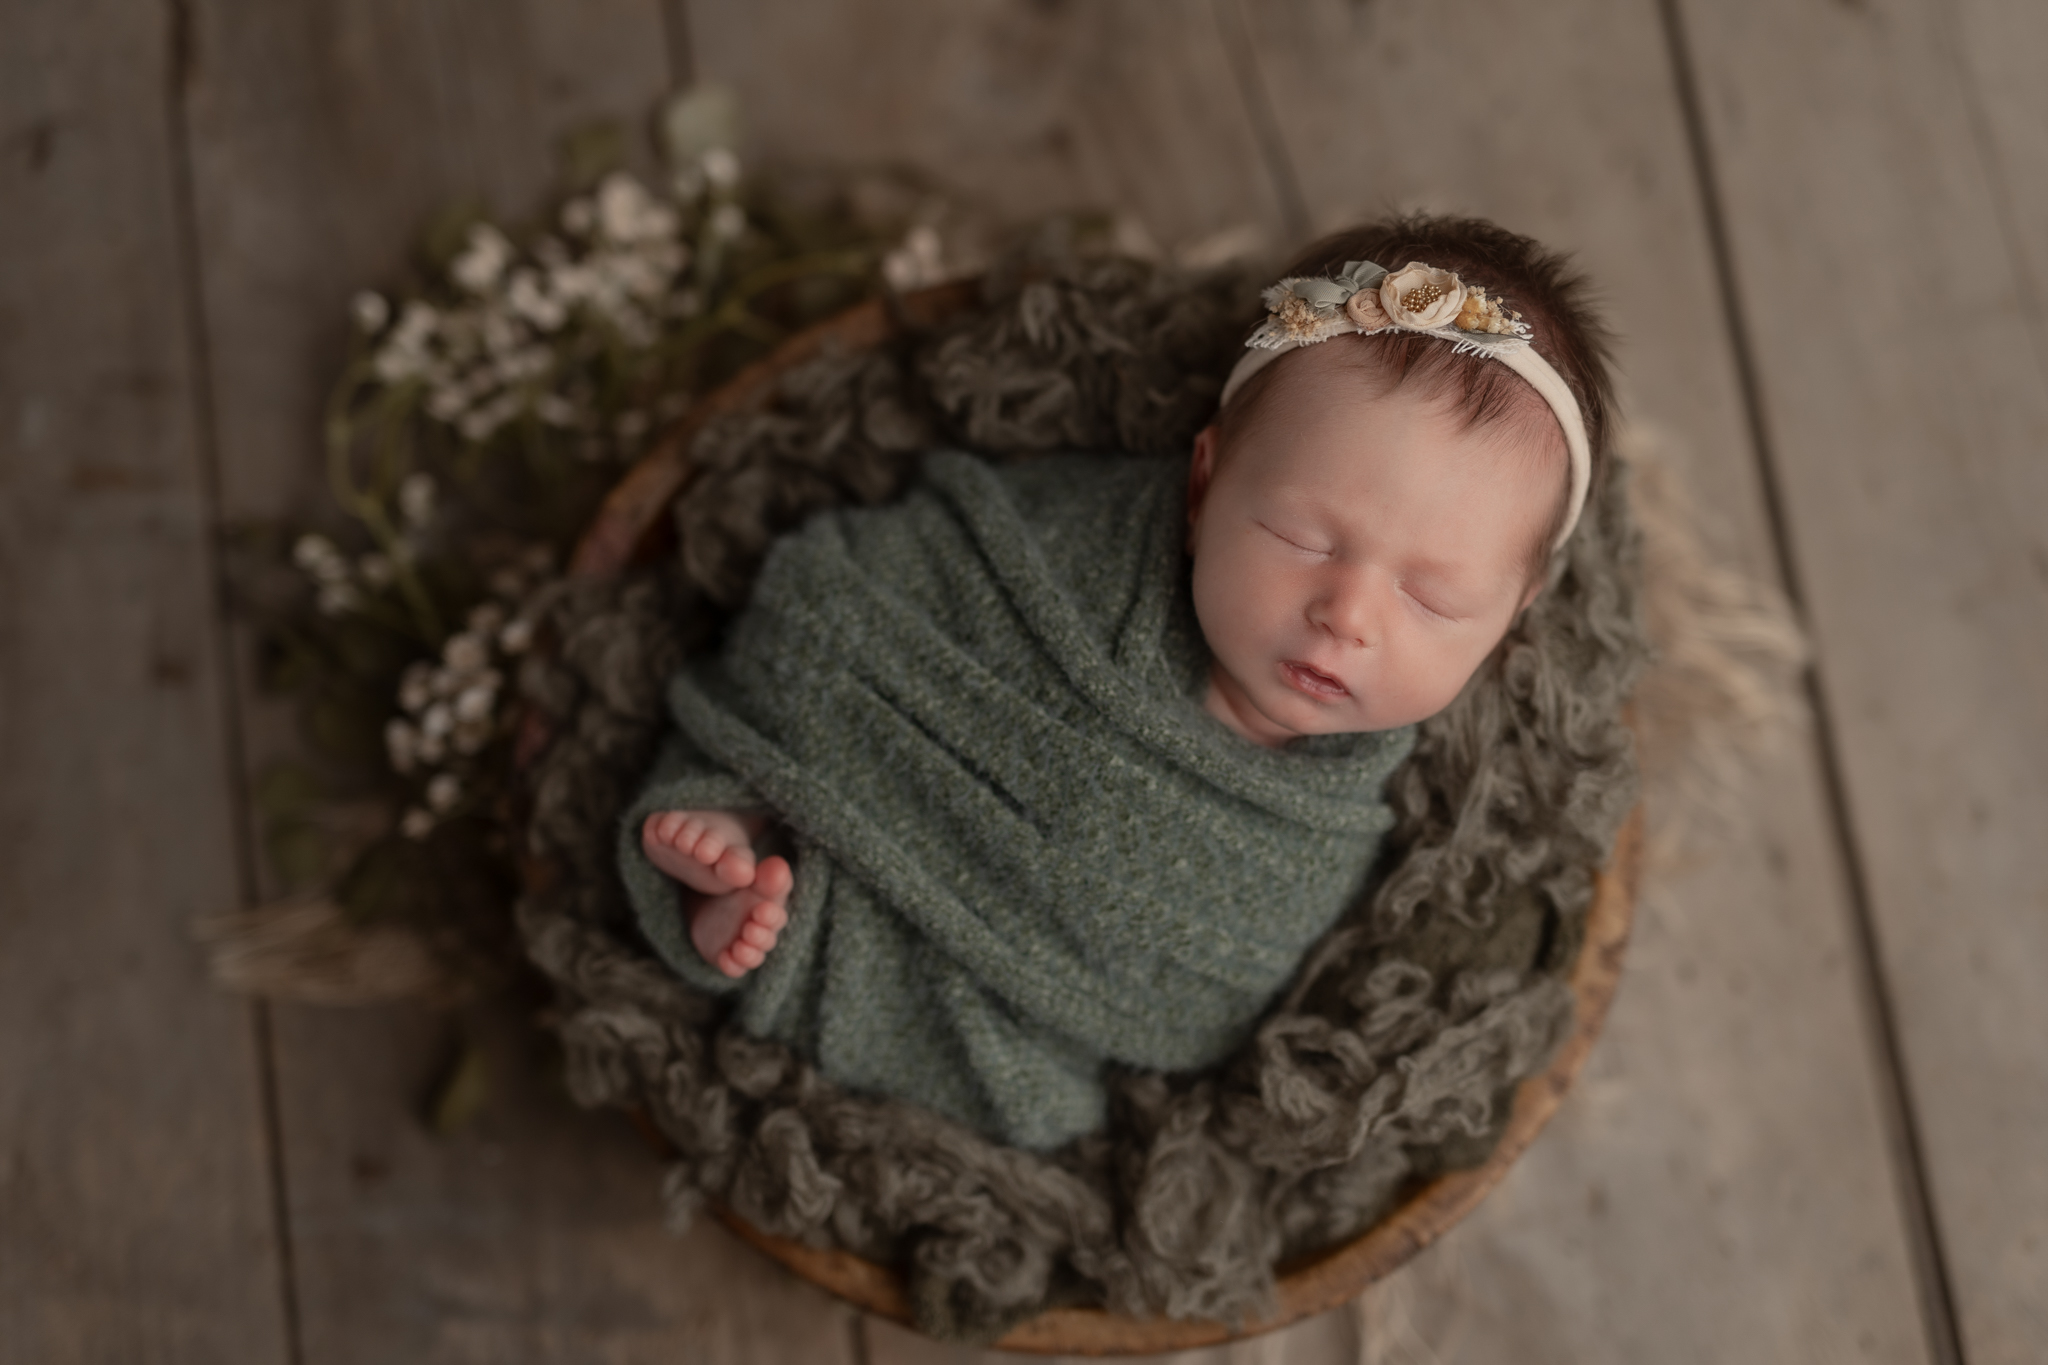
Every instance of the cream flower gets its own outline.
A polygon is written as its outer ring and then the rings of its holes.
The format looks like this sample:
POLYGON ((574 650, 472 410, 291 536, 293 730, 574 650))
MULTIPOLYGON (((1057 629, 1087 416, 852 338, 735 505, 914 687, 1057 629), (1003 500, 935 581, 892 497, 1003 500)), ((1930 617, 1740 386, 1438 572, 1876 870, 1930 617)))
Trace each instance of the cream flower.
POLYGON ((1434 330, 1452 322, 1460 313, 1466 294, 1465 288, 1454 273, 1411 261, 1401 270, 1390 274, 1379 284, 1379 301, 1394 325, 1421 330, 1434 330))
POLYGON ((1389 319, 1376 289, 1366 288, 1353 293, 1345 303, 1345 312, 1349 319, 1361 329, 1368 331, 1384 328, 1389 325, 1389 319))

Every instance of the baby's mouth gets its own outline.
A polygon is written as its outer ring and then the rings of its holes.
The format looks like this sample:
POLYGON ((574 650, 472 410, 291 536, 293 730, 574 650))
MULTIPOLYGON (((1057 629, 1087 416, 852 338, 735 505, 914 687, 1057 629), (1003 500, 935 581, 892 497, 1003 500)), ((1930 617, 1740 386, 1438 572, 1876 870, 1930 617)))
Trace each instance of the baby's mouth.
POLYGON ((1290 686, 1311 697, 1321 700, 1335 700, 1350 696, 1348 688, 1338 679, 1304 663, 1289 660, 1281 663, 1282 674, 1290 686))

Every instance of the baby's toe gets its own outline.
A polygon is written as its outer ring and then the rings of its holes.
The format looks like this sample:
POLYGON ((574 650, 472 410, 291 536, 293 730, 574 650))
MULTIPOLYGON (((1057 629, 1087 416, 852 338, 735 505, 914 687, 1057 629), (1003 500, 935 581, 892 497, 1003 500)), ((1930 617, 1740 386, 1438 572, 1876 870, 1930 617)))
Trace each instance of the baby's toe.
POLYGON ((727 953, 732 959, 746 969, 750 970, 760 965, 766 959, 763 951, 742 937, 729 946, 727 953))
POLYGON ((748 887, 755 878, 756 866, 751 849, 735 846, 726 850, 721 857, 706 860, 727 883, 736 888, 748 887))
POLYGON ((686 818, 680 812, 656 812, 648 817, 643 825, 643 840, 656 845, 673 845, 677 833, 686 818))
POLYGON ((750 921, 761 926, 772 932, 778 931, 787 924, 788 918, 786 907, 781 901, 763 899, 751 911, 750 921))
POLYGON ((751 921, 741 929, 740 940, 764 953, 774 947, 778 936, 775 930, 759 923, 751 921))
POLYGON ((770 902, 779 902, 786 899, 793 885, 793 875, 787 860, 776 854, 761 861, 757 867, 752 887, 755 892, 770 902))

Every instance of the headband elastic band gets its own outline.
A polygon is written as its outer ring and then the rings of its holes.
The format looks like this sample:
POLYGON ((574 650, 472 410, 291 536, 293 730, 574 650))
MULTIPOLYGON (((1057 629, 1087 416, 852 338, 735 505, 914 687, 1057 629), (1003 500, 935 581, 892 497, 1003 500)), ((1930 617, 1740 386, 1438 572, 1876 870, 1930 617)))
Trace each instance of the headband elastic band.
POLYGON ((1464 285, 1455 274, 1414 262, 1394 274, 1371 262, 1349 262, 1336 277, 1286 278, 1264 292, 1270 315, 1245 343, 1248 351, 1230 372, 1219 402, 1226 405, 1245 382, 1282 354, 1339 335, 1410 331, 1451 342, 1458 353, 1484 356, 1502 362, 1528 382, 1548 403, 1567 441, 1571 468, 1567 513, 1552 550, 1562 548, 1578 523, 1588 494, 1591 470, 1590 446, 1579 404, 1563 378, 1528 342, 1529 327, 1478 289, 1464 285))

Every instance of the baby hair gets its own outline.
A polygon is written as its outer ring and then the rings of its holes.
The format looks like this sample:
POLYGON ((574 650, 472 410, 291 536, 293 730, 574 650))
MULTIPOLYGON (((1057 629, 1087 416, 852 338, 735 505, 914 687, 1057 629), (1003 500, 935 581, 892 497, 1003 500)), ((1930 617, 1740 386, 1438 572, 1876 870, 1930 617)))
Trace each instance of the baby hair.
MULTIPOLYGON (((1608 461, 1608 421, 1612 398, 1610 335, 1591 307, 1589 286, 1563 255, 1482 219, 1414 214, 1383 219, 1326 236, 1301 251, 1282 272, 1284 276, 1335 276, 1349 261, 1372 261, 1394 271, 1415 260, 1453 273, 1496 297, 1533 329, 1531 345, 1562 377, 1580 406, 1591 452, 1590 489, 1600 488, 1608 461)), ((1403 387, 1420 397, 1443 400, 1466 427, 1525 425, 1544 433, 1541 449, 1550 449, 1557 422, 1545 400, 1521 376, 1493 359, 1459 352, 1440 339, 1410 331, 1389 331, 1371 335, 1346 335, 1330 339, 1385 393, 1403 387)), ((1217 416, 1220 453, 1225 454, 1259 409, 1288 356, 1247 379, 1217 416)), ((1558 503, 1543 535, 1531 546, 1530 582, 1540 581, 1569 508, 1562 480, 1558 503)), ((1563 453, 1560 432, 1554 446, 1563 453)))

